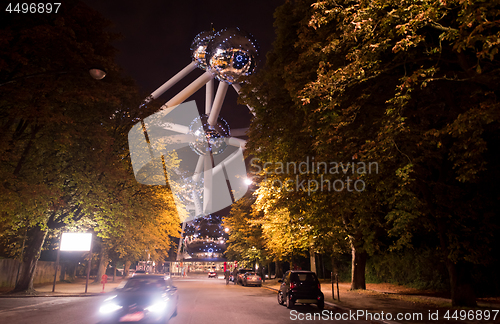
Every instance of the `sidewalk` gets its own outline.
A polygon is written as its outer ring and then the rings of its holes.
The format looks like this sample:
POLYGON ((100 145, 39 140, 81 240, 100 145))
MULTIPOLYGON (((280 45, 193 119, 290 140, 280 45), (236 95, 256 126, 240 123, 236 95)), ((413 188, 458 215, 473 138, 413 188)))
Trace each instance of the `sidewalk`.
MULTIPOLYGON (((56 282, 55 289, 52 293, 53 284, 35 285, 34 287, 36 292, 34 295, 30 295, 23 293, 10 294, 9 292, 13 288, 0 288, 0 298, 37 297, 77 297, 94 296, 102 294, 103 289, 103 285, 99 283, 93 283, 93 278, 90 279, 87 287, 87 294, 85 291, 86 280, 79 278, 75 281, 70 283, 66 282, 56 282)), ((115 282, 112 281, 112 277, 108 278, 108 282, 105 286, 104 292, 110 292, 118 286, 122 280, 122 276, 115 278, 115 282)))
MULTIPOLYGON (((391 284, 367 284, 367 289, 350 291, 350 283, 339 283, 340 302, 338 298, 336 285, 334 286, 335 294, 335 301, 332 297, 332 288, 331 283, 322 281, 321 285, 325 298, 325 304, 332 306, 337 309, 347 312, 355 312, 360 311, 369 312, 373 314, 378 313, 391 314, 393 320, 387 320, 387 316, 384 316, 384 320, 374 320, 373 323, 448 323, 452 322, 457 323, 500 323, 500 312, 495 321, 463 321, 447 320, 442 318, 446 311, 451 310, 450 317, 456 308, 452 308, 450 299, 433 292, 419 290, 391 284), (429 320, 429 312, 434 314, 437 310, 439 315, 439 320, 429 320), (408 317, 413 317, 413 320, 396 320, 397 314, 408 317), (421 319, 418 318, 420 313, 421 319)), ((500 298, 486 300, 478 299, 478 308, 473 311, 484 309, 493 309, 500 310, 500 298)), ((277 291, 280 285, 275 279, 265 281, 264 286, 277 291)), ((377 319, 375 315, 372 318, 377 319)))

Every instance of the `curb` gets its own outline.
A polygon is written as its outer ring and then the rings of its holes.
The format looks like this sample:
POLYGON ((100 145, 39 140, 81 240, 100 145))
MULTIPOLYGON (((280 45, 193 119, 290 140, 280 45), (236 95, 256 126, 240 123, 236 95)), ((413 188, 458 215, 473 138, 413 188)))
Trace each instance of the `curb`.
POLYGON ((30 295, 7 294, 4 294, 0 295, 0 298, 27 298, 48 297, 86 297, 101 296, 106 294, 96 293, 83 293, 79 294, 69 293, 67 294, 56 294, 52 295, 48 294, 30 295))
MULTIPOLYGON (((327 305, 337 309, 341 310, 345 312, 353 311, 354 310, 331 302, 325 301, 325 305, 327 305)), ((401 323, 393 321, 385 321, 375 320, 370 322, 372 323, 391 324, 401 324, 401 323)), ((274 291, 278 292, 280 290, 275 288, 267 286, 261 286, 264 288, 274 291)))
POLYGON ((88 297, 103 296, 108 294, 112 291, 101 292, 97 293, 98 292, 86 292, 88 293, 83 292, 79 293, 75 292, 50 292, 44 291, 40 292, 35 290, 36 294, 30 294, 16 293, 12 294, 7 292, 0 294, 0 298, 25 298, 48 297, 88 297))

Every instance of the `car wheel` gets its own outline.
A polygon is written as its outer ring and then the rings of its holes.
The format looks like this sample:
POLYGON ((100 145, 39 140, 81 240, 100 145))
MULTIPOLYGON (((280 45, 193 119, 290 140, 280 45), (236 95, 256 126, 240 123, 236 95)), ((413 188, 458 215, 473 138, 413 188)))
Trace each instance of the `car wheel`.
POLYGON ((283 295, 281 292, 278 292, 278 296, 277 297, 279 305, 283 305, 284 304, 283 295))
POLYGON ((287 308, 291 308, 293 307, 295 303, 294 302, 289 295, 288 297, 287 295, 286 300, 286 304, 287 308))
POLYGON ((324 308, 324 302, 323 300, 319 302, 318 301, 317 306, 319 310, 323 310, 324 308))

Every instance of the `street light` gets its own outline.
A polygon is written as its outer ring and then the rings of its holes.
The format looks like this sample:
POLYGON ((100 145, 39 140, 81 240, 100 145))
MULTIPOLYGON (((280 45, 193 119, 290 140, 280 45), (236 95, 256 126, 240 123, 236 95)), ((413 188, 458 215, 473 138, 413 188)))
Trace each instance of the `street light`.
POLYGON ((97 68, 93 68, 89 70, 89 72, 93 79, 99 80, 103 79, 106 75, 106 71, 97 68))

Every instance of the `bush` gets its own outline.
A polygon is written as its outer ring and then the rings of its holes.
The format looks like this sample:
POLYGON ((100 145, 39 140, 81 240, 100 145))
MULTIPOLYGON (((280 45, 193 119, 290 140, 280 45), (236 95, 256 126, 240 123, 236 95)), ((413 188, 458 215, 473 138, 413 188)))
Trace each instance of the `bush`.
POLYGON ((429 249, 421 249, 419 250, 408 250, 401 252, 394 252, 373 256, 368 259, 366 269, 366 281, 372 283, 379 283, 384 282, 398 284, 419 289, 427 289, 439 291, 450 291, 447 269, 436 252, 429 249))

